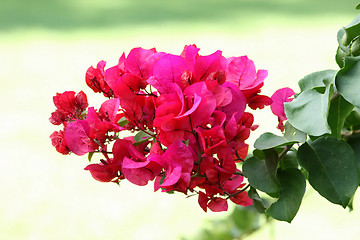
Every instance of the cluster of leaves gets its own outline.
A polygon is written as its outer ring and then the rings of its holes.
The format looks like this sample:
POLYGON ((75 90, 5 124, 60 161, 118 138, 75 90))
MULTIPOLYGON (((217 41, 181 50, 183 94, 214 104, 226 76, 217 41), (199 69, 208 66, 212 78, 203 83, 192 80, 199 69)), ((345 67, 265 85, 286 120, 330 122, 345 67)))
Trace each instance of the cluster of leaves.
POLYGON ((306 180, 322 196, 332 203, 351 208, 353 196, 360 183, 359 173, 360 159, 360 15, 352 22, 338 31, 338 41, 339 45, 336 56, 336 61, 341 69, 337 70, 327 70, 311 73, 299 81, 300 93, 296 94, 294 100, 288 103, 284 100, 286 119, 284 136, 278 136, 271 133, 264 133, 255 141, 253 156, 246 160, 243 165, 243 172, 250 184, 249 196, 253 199, 254 205, 260 212, 265 212, 274 218, 283 221, 291 222, 298 211, 306 188, 306 180), (268 207, 259 196, 258 190, 276 199, 268 207))
POLYGON ((87 96, 82 92, 77 94, 72 91, 57 94, 53 99, 56 109, 49 118, 51 123, 62 126, 61 131, 56 131, 50 136, 53 144, 57 151, 63 154, 89 155, 89 161, 96 152, 102 157, 99 163, 90 164, 86 168, 97 181, 118 183, 125 179, 137 185, 143 186, 154 180, 154 189, 169 193, 176 191, 189 195, 198 195, 198 202, 203 211, 226 211, 228 207, 227 199, 241 206, 253 205, 247 191, 249 186, 235 163, 243 162, 248 153, 248 146, 245 142, 256 127, 253 116, 246 108, 261 109, 270 105, 276 111, 279 107, 283 109, 283 103, 260 94, 264 80, 267 76, 267 70, 256 70, 254 63, 247 56, 226 58, 218 51, 206 56, 199 55, 199 49, 194 45, 185 46, 181 54, 175 55, 150 49, 133 48, 127 56, 122 55, 117 65, 105 69, 106 61, 100 61, 95 68, 91 67, 87 70, 85 78, 87 85, 95 92, 101 93, 108 98, 97 111, 94 107, 88 107, 87 96), (128 137, 120 138, 122 132, 127 133, 128 137))

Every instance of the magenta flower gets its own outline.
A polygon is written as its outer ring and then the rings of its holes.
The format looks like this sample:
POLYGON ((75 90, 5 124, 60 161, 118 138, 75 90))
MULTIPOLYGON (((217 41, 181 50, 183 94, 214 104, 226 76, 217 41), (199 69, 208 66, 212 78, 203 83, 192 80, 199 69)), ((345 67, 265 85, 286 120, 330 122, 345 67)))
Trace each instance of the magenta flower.
POLYGON ((241 90, 247 90, 255 88, 262 83, 268 74, 266 70, 258 70, 257 72, 254 64, 252 60, 250 60, 246 55, 241 57, 232 57, 227 60, 227 81, 235 85, 241 90))
POLYGON ((109 182, 118 177, 119 177, 118 171, 119 172, 121 168, 121 167, 119 163, 114 163, 111 161, 107 162, 103 160, 101 163, 97 164, 91 164, 84 168, 84 170, 88 170, 91 174, 94 179, 101 182, 109 182))
POLYGON ((149 50, 141 48, 135 48, 130 51, 125 61, 125 67, 126 71, 133 74, 138 77, 142 79, 148 79, 153 73, 154 63, 156 59, 155 55, 156 51, 156 49, 149 49, 149 50))
POLYGON ((85 77, 86 83, 95 93, 100 92, 98 93, 102 92, 106 97, 110 97, 114 94, 110 88, 106 82, 104 78, 104 68, 106 64, 106 62, 105 61, 101 61, 97 64, 97 68, 89 67, 86 73, 85 77))
POLYGON ((77 155, 94 154, 92 160, 100 155, 99 162, 90 164, 84 168, 90 172, 93 178, 102 182, 119 182, 125 179, 134 184, 143 186, 154 180, 154 189, 166 192, 198 193, 198 203, 205 212, 209 209, 215 212, 226 211, 228 207, 228 199, 239 205, 247 206, 253 203, 246 193, 247 187, 236 164, 247 156, 249 146, 246 142, 250 135, 257 127, 254 123, 254 116, 246 111, 247 107, 254 109, 261 109, 271 104, 271 110, 283 120, 283 102, 288 101, 288 93, 281 92, 280 97, 274 94, 272 99, 260 93, 268 71, 256 69, 253 61, 246 56, 225 58, 220 50, 205 56, 200 55, 196 45, 186 45, 180 55, 158 52, 154 49, 133 48, 127 56, 123 52, 117 64, 105 69, 106 61, 100 61, 95 68, 91 67, 86 70, 85 82, 93 91, 102 93, 108 99, 102 103, 98 110, 93 107, 88 107, 87 97, 82 91, 75 95, 75 92, 69 91, 56 95, 53 100, 56 108, 49 119, 51 123, 62 126, 61 131, 55 131, 50 137, 53 145, 57 151, 63 154, 73 153, 77 155), (124 130, 130 137, 121 138, 124 130))
POLYGON ((180 141, 177 141, 169 147, 168 147, 164 154, 160 156, 156 155, 151 157, 157 162, 165 169, 165 176, 163 179, 162 184, 160 181, 160 187, 167 191, 175 190, 186 193, 190 183, 190 174, 193 168, 194 162, 196 156, 192 149, 180 141))
POLYGON ((284 131, 284 126, 283 121, 287 120, 284 109, 284 103, 286 102, 290 102, 294 99, 292 97, 295 93, 292 89, 288 88, 283 88, 278 90, 273 94, 271 98, 273 102, 270 107, 273 114, 277 116, 279 121, 278 128, 282 131, 284 131))
POLYGON ((52 140, 52 145, 55 147, 58 152, 64 155, 69 154, 70 152, 70 150, 67 145, 65 139, 64 135, 64 131, 54 131, 50 136, 51 142, 52 140))
POLYGON ((75 95, 75 92, 71 91, 66 91, 63 93, 58 93, 53 97, 53 101, 56 108, 56 111, 52 113, 50 118, 50 122, 55 125, 65 124, 70 121, 81 117, 81 114, 87 109, 88 105, 87 97, 85 93, 81 91, 75 95))
POLYGON ((77 155, 83 155, 87 153, 92 152, 97 149, 98 149, 99 146, 90 138, 90 131, 91 131, 89 123, 85 120, 75 120, 74 122, 70 122, 66 127, 65 132, 65 139, 68 147, 71 151, 72 152, 77 155))

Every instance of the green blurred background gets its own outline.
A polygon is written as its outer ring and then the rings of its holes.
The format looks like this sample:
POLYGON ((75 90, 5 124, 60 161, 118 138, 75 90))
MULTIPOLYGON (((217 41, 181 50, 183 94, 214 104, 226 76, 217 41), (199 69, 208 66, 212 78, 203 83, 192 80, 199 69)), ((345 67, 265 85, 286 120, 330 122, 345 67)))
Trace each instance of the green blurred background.
MULTIPOLYGON (((289 86, 298 91, 297 81, 310 72, 331 68, 337 69, 334 59, 337 30, 351 21, 357 14, 354 8, 358 0, 271 0, 180 0, 167 1, 155 0, 0 0, 0 78, 1 130, 0 147, 2 155, 0 163, 0 238, 13 240, 72 239, 130 239, 145 240, 181 239, 201 239, 198 233, 204 226, 221 233, 224 224, 210 222, 225 219, 230 213, 204 213, 198 205, 196 197, 185 198, 182 194, 169 195, 159 192, 153 193, 152 186, 140 187, 124 182, 119 186, 97 182, 83 169, 87 164, 87 157, 61 156, 52 147, 48 136, 58 128, 47 121, 54 108, 51 97, 57 92, 84 90, 88 95, 90 106, 99 107, 103 98, 87 88, 84 79, 85 69, 101 60, 107 60, 110 65, 115 64, 124 50, 127 54, 131 48, 140 46, 146 48, 156 47, 158 51, 180 53, 185 44, 197 44, 203 55, 208 54, 220 49, 225 57, 247 55, 254 60, 257 68, 270 71, 262 92, 270 95, 278 88, 289 86)), ((351 213, 320 198, 316 192, 309 187, 299 213, 292 224, 272 222, 250 235, 248 239, 356 239, 360 232, 360 200, 357 196, 354 204, 355 210, 351 213)), ((256 122, 261 125, 249 141, 250 144, 264 131, 275 131, 276 119, 267 108, 263 113, 256 113, 256 122)))

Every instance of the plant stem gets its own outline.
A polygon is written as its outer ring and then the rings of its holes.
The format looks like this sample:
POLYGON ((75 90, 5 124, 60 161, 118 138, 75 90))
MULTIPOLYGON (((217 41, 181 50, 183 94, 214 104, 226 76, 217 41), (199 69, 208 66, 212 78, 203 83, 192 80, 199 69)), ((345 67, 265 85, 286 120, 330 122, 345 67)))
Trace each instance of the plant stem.
POLYGON ((279 155, 278 160, 279 160, 284 157, 289 150, 290 150, 293 145, 292 143, 291 145, 287 145, 284 149, 279 155))

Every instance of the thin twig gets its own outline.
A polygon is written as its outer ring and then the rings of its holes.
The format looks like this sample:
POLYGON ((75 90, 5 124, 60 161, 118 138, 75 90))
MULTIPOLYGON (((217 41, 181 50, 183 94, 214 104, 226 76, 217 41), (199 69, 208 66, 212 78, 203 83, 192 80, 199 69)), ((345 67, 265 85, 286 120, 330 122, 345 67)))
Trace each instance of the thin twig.
POLYGON ((291 145, 287 145, 281 153, 279 154, 278 159, 279 160, 284 157, 289 150, 290 150, 293 145, 292 143, 291 145))

